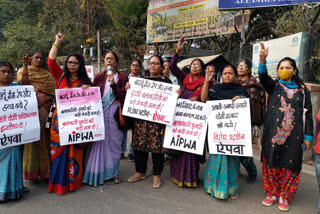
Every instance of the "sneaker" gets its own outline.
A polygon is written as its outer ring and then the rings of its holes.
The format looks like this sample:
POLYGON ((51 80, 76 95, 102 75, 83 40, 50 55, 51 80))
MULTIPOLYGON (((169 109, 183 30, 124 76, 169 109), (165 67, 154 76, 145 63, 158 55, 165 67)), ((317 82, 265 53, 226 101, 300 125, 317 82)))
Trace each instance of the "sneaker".
POLYGON ((250 184, 255 183, 257 179, 256 176, 248 176, 246 180, 247 183, 250 184))
POLYGON ((128 154, 128 161, 130 162, 134 162, 135 160, 134 155, 132 154, 128 154))
POLYGON ((277 200, 277 197, 275 196, 267 196, 262 202, 262 203, 264 206, 268 206, 268 207, 273 205, 277 200))
POLYGON ((288 211, 289 210, 289 206, 288 202, 285 198, 281 197, 279 199, 279 205, 278 206, 279 210, 284 211, 288 211))

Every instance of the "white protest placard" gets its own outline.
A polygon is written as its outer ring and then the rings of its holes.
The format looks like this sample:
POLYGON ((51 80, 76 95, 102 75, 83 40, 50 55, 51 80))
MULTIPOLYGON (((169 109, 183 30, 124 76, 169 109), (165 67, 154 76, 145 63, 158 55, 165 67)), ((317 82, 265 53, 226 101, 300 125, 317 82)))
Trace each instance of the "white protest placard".
POLYGON ((141 78, 131 77, 129 81, 130 83, 130 87, 127 92, 123 109, 122 113, 127 116, 163 124, 170 125, 172 124, 173 117, 178 94, 177 95, 177 91, 180 87, 180 86, 141 78))
POLYGON ((247 97, 246 99, 239 99, 234 102, 231 100, 227 100, 207 101, 208 107, 208 111, 212 112, 209 114, 208 124, 208 136, 209 154, 217 154, 237 156, 252 156, 252 149, 251 126, 250 105, 250 101, 247 97))
POLYGON ((183 151, 200 155, 204 154, 203 153, 207 127, 207 107, 206 103, 197 102, 184 99, 178 99, 175 110, 174 120, 172 125, 167 125, 166 127, 163 147, 171 149, 183 151))
POLYGON ((7 87, 0 87, 0 149, 8 147, 20 145, 33 142, 40 140, 40 125, 38 111, 38 105, 36 96, 33 86, 11 86, 7 87))
POLYGON ((104 124, 104 120, 102 107, 100 94, 100 90, 97 86, 85 89, 78 88, 62 89, 56 89, 57 111, 58 117, 60 144, 63 145, 77 144, 87 142, 97 141, 105 139, 104 124))

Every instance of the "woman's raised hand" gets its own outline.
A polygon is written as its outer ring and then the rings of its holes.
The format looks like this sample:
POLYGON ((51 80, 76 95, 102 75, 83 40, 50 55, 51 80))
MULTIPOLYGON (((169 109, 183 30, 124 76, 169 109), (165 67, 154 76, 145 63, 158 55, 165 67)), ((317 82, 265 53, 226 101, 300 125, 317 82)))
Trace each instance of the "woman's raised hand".
POLYGON ((177 45, 176 53, 179 54, 181 54, 181 50, 183 49, 184 45, 184 36, 182 36, 178 42, 177 45))
POLYGON ((23 66, 27 66, 31 64, 31 59, 29 55, 28 54, 24 56, 23 59, 23 66))
POLYGON ((56 45, 60 45, 64 39, 65 38, 65 34, 62 34, 60 31, 57 35, 56 33, 55 39, 56 37, 55 43, 56 45))
POLYGON ((209 83, 209 82, 213 80, 215 72, 214 74, 214 72, 210 72, 207 66, 205 77, 205 81, 209 83))
POLYGON ((268 55, 269 49, 269 48, 266 49, 263 43, 264 42, 260 42, 260 54, 259 52, 260 62, 261 64, 265 64, 266 63, 266 59, 268 55))

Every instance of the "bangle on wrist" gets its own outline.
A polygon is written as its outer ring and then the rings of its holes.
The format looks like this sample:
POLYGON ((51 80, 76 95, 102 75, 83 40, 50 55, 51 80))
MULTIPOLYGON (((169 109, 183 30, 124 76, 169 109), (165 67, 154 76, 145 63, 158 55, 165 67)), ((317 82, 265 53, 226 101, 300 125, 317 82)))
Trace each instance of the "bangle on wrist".
POLYGON ((59 49, 59 45, 58 45, 55 43, 53 43, 52 46, 57 47, 55 48, 59 49))
POLYGON ((28 73, 22 73, 22 76, 28 76, 28 73))

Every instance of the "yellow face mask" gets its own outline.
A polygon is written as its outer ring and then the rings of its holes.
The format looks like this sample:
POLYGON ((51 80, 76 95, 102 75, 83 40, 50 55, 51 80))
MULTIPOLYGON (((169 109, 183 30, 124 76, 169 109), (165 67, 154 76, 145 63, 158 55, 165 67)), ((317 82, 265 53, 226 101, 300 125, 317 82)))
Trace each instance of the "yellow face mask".
POLYGON ((284 69, 278 72, 278 74, 279 78, 284 81, 292 80, 291 79, 293 75, 293 72, 286 69, 284 69))

